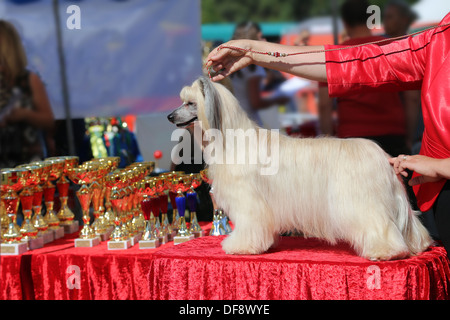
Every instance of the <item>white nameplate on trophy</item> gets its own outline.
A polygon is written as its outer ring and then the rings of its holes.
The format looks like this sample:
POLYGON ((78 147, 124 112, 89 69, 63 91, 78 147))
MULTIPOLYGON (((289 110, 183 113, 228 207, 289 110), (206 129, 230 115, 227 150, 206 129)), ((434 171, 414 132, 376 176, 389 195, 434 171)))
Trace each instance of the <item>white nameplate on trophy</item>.
POLYGON ((96 246, 100 244, 100 239, 97 237, 93 237, 95 238, 87 239, 78 238, 74 240, 75 247, 92 247, 96 246))
POLYGON ((139 249, 152 249, 156 248, 160 246, 159 240, 157 239, 153 239, 155 240, 140 240, 139 243, 139 249))
POLYGON ((71 224, 63 225, 65 235, 66 234, 71 234, 77 232, 79 229, 79 222, 76 220, 74 220, 71 224))
POLYGON ((27 244, 26 242, 20 242, 22 243, 18 243, 10 244, 2 243, 0 249, 0 255, 19 255, 24 253, 28 251, 27 244))
POLYGON ((50 243, 51 242, 55 240, 54 233, 53 231, 49 230, 48 230, 43 233, 42 232, 42 236, 44 240, 44 244, 50 243))
POLYGON ((22 238, 22 242, 26 243, 27 245, 28 250, 33 250, 41 248, 44 246, 44 238, 41 236, 39 236, 33 239, 23 240, 22 238))
POLYGON ((129 240, 125 240, 117 241, 110 240, 109 242, 108 240, 108 250, 121 250, 128 249, 131 247, 131 243, 129 240))
POLYGON ((64 231, 64 227, 60 226, 57 228, 51 230, 54 232, 54 237, 55 241, 57 239, 63 238, 65 233, 64 231))
POLYGON ((180 244, 185 242, 188 241, 192 240, 196 237, 193 234, 189 236, 175 236, 174 239, 174 245, 180 244))

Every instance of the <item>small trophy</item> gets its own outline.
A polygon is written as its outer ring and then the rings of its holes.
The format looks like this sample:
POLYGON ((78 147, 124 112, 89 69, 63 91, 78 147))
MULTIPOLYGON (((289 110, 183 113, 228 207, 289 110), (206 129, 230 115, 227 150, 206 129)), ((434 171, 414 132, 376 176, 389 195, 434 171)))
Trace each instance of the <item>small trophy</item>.
POLYGON ((168 179, 165 177, 158 177, 158 179, 161 183, 161 187, 158 191, 160 201, 161 217, 161 229, 162 227, 164 233, 168 235, 168 241, 173 241, 174 236, 178 233, 172 229, 172 225, 169 223, 168 214, 168 187, 169 189, 168 179))
POLYGON ((133 246, 138 243, 141 235, 137 230, 133 222, 134 214, 133 210, 133 206, 135 194, 135 189, 134 185, 142 174, 139 170, 134 170, 127 168, 121 173, 126 181, 127 181, 127 185, 122 189, 125 193, 124 198, 125 198, 122 203, 122 211, 124 220, 122 227, 126 229, 131 246, 133 246))
POLYGON ((60 224, 64 229, 64 234, 70 234, 79 231, 79 225, 78 221, 74 220, 75 215, 74 214, 67 204, 68 203, 70 182, 67 178, 67 174, 68 170, 78 166, 79 158, 76 156, 64 156, 62 157, 55 157, 47 158, 45 161, 62 159, 65 162, 63 170, 60 177, 56 183, 56 188, 57 186, 61 207, 57 214, 60 224))
POLYGON ((128 238, 128 234, 126 228, 123 228, 122 210, 123 194, 118 190, 118 186, 114 186, 111 191, 111 202, 115 216, 114 221, 115 227, 112 233, 108 242, 108 250, 120 250, 127 249, 131 247, 131 243, 128 238))
POLYGON ((1 199, 8 217, 8 228, 2 235, 1 251, 0 255, 19 255, 27 251, 27 243, 21 241, 22 235, 16 223, 17 212, 19 204, 19 197, 17 193, 26 185, 26 180, 28 179, 29 171, 22 168, 8 168, 0 170, 0 187, 2 194, 1 199))
MULTIPOLYGON (((151 199, 150 198, 151 196, 145 193, 144 193, 142 197, 141 204, 142 211, 145 218, 145 229, 142 237, 139 243, 139 249, 151 249, 159 247, 160 245, 158 234, 159 234, 159 230, 155 229, 155 225, 150 221, 150 216, 152 209, 151 199)), ((141 182, 144 183, 146 182, 141 182)))
MULTIPOLYGON (((106 174, 103 178, 99 180, 101 186, 101 190, 98 201, 98 219, 96 219, 100 225, 100 229, 104 230, 107 235, 109 240, 109 234, 112 232, 114 224, 114 214, 112 211, 110 200, 109 202, 110 189, 107 185, 106 180, 106 175, 109 175, 116 170, 120 163, 120 157, 105 157, 103 158, 97 158, 92 161, 97 162, 104 167, 106 167, 106 174)), ((94 225, 94 230, 96 229, 97 225, 94 225)), ((97 199, 93 199, 93 201, 97 201, 97 199)))
POLYGON ((43 168, 38 166, 26 165, 22 165, 18 167, 29 170, 29 178, 26 180, 24 189, 20 193, 19 197, 22 208, 22 212, 24 217, 24 221, 20 229, 22 236, 22 241, 28 244, 28 250, 32 250, 44 247, 44 240, 42 236, 38 236, 39 231, 31 222, 33 202, 34 196, 34 192, 40 181, 43 170, 43 168))
POLYGON ((208 235, 215 236, 226 235, 227 233, 223 225, 222 217, 221 213, 219 209, 215 209, 214 211, 213 218, 212 229, 211 227, 210 234, 208 235))
POLYGON ((196 213, 197 209, 197 194, 195 188, 201 185, 201 179, 199 175, 195 174, 190 174, 188 180, 189 184, 189 189, 186 194, 186 200, 190 214, 190 225, 189 230, 195 237, 195 238, 204 236, 204 232, 200 226, 197 217, 196 213))
POLYGON ((131 244, 130 240, 128 238, 128 234, 127 230, 124 226, 123 212, 123 205, 125 193, 123 189, 126 185, 126 180, 124 176, 121 172, 117 172, 107 177, 107 183, 111 188, 110 199, 114 214, 114 229, 112 233, 108 242, 108 250, 121 250, 130 248, 131 244))
POLYGON ((186 203, 186 198, 183 193, 187 189, 184 181, 182 177, 178 177, 173 180, 172 186, 172 190, 174 193, 176 192, 175 202, 177 207, 180 218, 180 225, 177 234, 174 238, 174 244, 176 245, 193 239, 196 237, 188 230, 185 219, 186 203))
POLYGON ((155 166, 155 162, 150 161, 146 162, 140 162, 134 163, 129 166, 134 172, 135 170, 138 180, 134 185, 134 191, 132 211, 133 211, 133 218, 132 222, 133 226, 137 231, 138 233, 143 234, 145 227, 145 219, 141 207, 140 203, 142 196, 142 192, 137 186, 138 181, 142 180, 150 174, 154 170, 155 166))
POLYGON ((94 231, 90 226, 90 205, 92 198, 92 190, 87 186, 96 180, 97 176, 97 171, 98 167, 94 164, 88 164, 80 166, 68 170, 68 177, 75 183, 81 185, 80 189, 76 192, 83 214, 83 227, 80 231, 79 238, 75 239, 75 247, 92 247, 98 245, 100 242, 100 238, 96 235, 94 231))
POLYGON ((60 221, 56 214, 54 210, 54 197, 56 186, 51 182, 59 179, 63 173, 65 165, 65 159, 52 159, 44 161, 51 164, 50 174, 45 186, 44 187, 44 200, 46 207, 46 214, 44 218, 50 230, 54 232, 54 238, 57 239, 64 237, 64 227, 60 226, 60 221))
POLYGON ((92 194, 92 202, 94 221, 90 227, 94 232, 100 239, 100 241, 106 241, 109 239, 110 235, 109 229, 105 222, 104 218, 101 211, 102 207, 101 205, 102 195, 104 191, 104 177, 108 174, 109 168, 106 162, 98 161, 99 162, 93 161, 97 164, 96 175, 96 179, 90 184, 89 188, 92 194))
POLYGON ((179 228, 180 224, 180 218, 177 207, 175 199, 177 194, 171 190, 172 181, 175 177, 179 177, 185 173, 182 171, 173 171, 171 172, 162 174, 161 176, 166 175, 169 180, 168 184, 169 186, 169 192, 168 192, 171 205, 172 205, 173 212, 172 219, 172 230, 176 232, 179 228))
POLYGON ((52 166, 52 164, 48 162, 42 161, 38 161, 29 164, 35 166, 39 166, 43 170, 40 177, 40 180, 34 191, 32 208, 33 206, 34 216, 32 223, 34 227, 38 230, 38 235, 43 237, 44 244, 54 241, 54 232, 48 229, 48 225, 42 214, 42 204, 44 191, 43 186, 46 185, 47 181, 49 177, 52 166))

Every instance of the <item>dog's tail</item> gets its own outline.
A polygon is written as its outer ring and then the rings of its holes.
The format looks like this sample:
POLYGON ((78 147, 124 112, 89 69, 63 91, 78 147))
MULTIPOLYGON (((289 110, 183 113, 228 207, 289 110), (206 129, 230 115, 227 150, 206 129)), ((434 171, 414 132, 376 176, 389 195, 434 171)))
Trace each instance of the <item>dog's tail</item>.
POLYGON ((418 217, 420 212, 412 210, 406 190, 406 189, 400 177, 396 176, 393 171, 393 180, 394 178, 393 191, 397 198, 397 215, 396 219, 397 225, 403 236, 405 242, 409 250, 411 255, 414 255, 424 251, 433 243, 428 231, 421 222, 418 217))

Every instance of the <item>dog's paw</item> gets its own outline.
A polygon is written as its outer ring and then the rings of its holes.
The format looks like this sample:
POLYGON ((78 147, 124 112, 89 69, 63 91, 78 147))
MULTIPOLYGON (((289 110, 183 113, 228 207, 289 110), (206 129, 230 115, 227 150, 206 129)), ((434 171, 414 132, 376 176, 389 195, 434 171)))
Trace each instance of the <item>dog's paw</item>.
POLYGON ((247 254, 257 254, 261 253, 261 250, 248 246, 248 244, 244 243, 231 235, 230 235, 222 241, 222 248, 225 252, 227 254, 237 254, 235 255, 242 254, 240 255, 247 254))
POLYGON ((368 260, 375 261, 383 261, 396 260, 408 258, 410 255, 410 253, 406 251, 396 252, 390 251, 387 251, 383 252, 379 252, 370 254, 366 257, 368 260))

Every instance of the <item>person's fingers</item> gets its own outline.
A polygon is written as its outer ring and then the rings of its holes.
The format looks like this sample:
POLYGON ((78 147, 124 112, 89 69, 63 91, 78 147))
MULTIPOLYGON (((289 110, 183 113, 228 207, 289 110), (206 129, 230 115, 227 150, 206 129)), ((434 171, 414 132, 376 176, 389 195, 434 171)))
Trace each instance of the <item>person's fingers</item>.
POLYGON ((396 174, 399 174, 400 172, 399 168, 401 160, 404 156, 405 155, 399 155, 394 162, 393 167, 396 174))

